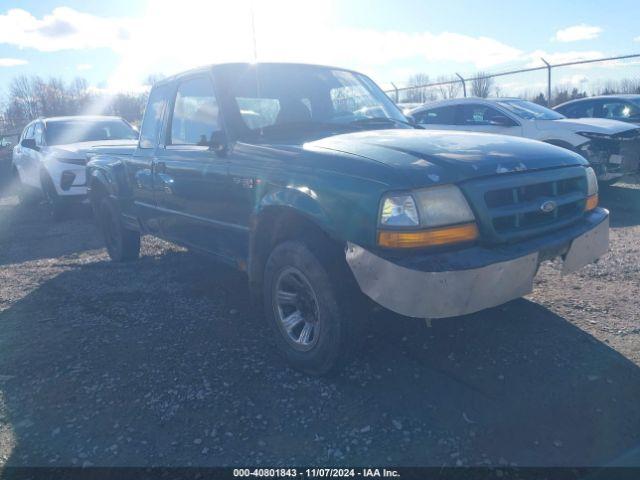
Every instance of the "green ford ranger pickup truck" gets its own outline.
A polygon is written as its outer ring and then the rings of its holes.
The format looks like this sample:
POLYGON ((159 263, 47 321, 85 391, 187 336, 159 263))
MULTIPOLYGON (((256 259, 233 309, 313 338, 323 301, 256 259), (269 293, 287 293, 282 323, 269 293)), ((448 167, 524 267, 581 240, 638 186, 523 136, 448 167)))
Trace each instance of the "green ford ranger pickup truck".
POLYGON ((278 345, 291 365, 308 373, 323 374, 337 366, 366 334, 366 307, 373 302, 404 316, 423 318, 455 317, 495 306, 530 293, 540 261, 561 257, 565 273, 597 260, 608 248, 608 211, 598 207, 598 185, 593 171, 579 154, 540 142, 505 136, 464 132, 426 131, 412 124, 369 77, 345 69, 297 64, 249 64, 233 63, 192 70, 157 83, 150 93, 137 146, 94 148, 87 166, 88 194, 112 260, 133 260, 139 256, 140 234, 155 235, 211 255, 246 272, 251 293, 261 303, 278 345))

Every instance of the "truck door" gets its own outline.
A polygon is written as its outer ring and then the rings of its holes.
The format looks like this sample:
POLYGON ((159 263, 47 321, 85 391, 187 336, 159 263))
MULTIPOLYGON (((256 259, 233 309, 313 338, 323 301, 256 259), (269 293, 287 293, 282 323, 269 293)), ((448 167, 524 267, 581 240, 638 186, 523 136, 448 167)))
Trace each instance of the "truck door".
POLYGON ((151 91, 141 126, 139 144, 134 154, 125 160, 125 167, 128 184, 131 189, 130 194, 133 200, 129 205, 130 211, 125 210, 124 214, 140 220, 148 230, 155 233, 159 232, 159 222, 160 212, 157 207, 154 190, 155 186, 152 169, 154 159, 159 149, 163 148, 163 143, 162 135, 168 100, 172 89, 167 85, 161 85, 156 87, 151 91))
POLYGON ((228 161, 209 148, 209 143, 213 135, 221 130, 218 114, 219 109, 211 78, 204 73, 179 80, 168 118, 166 145, 158 151, 154 164, 154 179, 157 183, 155 191, 158 206, 161 211, 161 226, 163 237, 227 258, 226 232, 229 225, 223 221, 228 187, 228 161))

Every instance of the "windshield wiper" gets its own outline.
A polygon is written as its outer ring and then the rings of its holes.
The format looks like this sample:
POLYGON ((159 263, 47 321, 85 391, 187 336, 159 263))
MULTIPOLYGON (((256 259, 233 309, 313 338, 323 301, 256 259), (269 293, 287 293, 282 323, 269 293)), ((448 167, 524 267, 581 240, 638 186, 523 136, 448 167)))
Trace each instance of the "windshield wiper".
POLYGON ((407 125, 415 129, 424 129, 421 126, 410 122, 397 119, 389 117, 368 117, 360 119, 349 122, 349 124, 364 125, 380 123, 407 125))

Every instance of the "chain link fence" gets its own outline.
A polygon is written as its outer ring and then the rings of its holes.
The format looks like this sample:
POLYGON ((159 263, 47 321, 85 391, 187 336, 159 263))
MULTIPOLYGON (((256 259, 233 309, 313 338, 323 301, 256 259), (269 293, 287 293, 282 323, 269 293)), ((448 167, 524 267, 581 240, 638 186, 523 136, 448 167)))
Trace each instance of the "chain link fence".
POLYGON ((439 77, 438 81, 414 85, 398 86, 391 82, 392 88, 385 91, 398 103, 422 103, 435 100, 470 96, 489 97, 513 96, 525 98, 549 106, 553 106, 573 98, 590 95, 622 93, 633 93, 640 94, 640 53, 620 56, 551 63, 543 58, 533 62, 528 68, 494 73, 477 73, 473 75, 463 75, 456 73, 447 77, 439 77))

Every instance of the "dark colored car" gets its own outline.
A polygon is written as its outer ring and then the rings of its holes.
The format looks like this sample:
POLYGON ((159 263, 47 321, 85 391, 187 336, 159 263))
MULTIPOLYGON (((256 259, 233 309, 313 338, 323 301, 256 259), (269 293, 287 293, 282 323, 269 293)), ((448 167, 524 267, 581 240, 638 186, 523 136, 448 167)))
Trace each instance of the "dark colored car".
POLYGON ((13 146, 19 138, 19 134, 0 134, 0 192, 1 192, 8 188, 12 179, 11 170, 11 166, 13 146))
POLYGON ((345 69, 297 64, 224 64, 186 72, 156 84, 150 94, 137 148, 94 148, 87 169, 89 195, 110 255, 115 261, 134 260, 139 254, 141 233, 149 233, 211 255, 246 272, 253 297, 261 303, 280 349, 294 367, 313 374, 326 373, 356 350, 356 346, 366 335, 366 308, 372 301, 400 314, 420 318, 454 317, 498 305, 529 293, 540 261, 561 256, 567 273, 595 260, 608 249, 608 211, 597 206, 597 180, 585 159, 576 153, 540 142, 498 135, 424 130, 410 124, 388 97, 366 76, 345 69))
POLYGON ((581 98, 569 101, 554 107, 555 110, 569 118, 603 118, 633 123, 640 126, 640 94, 628 94, 626 95, 611 95, 581 98))

